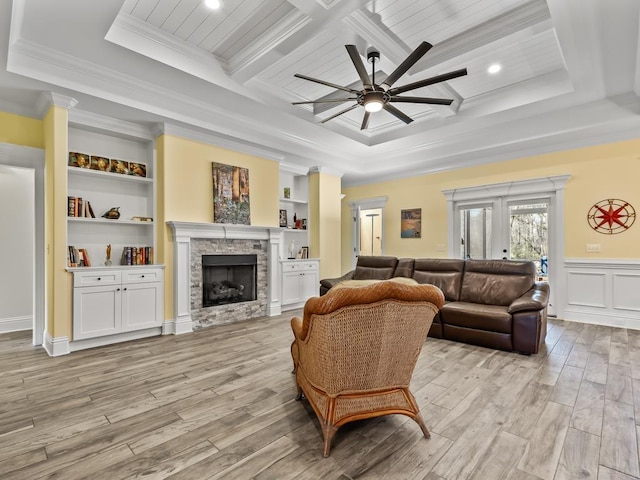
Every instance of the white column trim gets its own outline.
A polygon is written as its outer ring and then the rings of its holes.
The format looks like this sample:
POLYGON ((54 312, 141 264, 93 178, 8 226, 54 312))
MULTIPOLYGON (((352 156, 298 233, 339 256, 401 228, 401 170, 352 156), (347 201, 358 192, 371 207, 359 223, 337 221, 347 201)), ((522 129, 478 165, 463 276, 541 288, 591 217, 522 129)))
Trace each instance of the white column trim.
POLYGON ((70 353, 70 344, 68 336, 58 337, 51 337, 49 333, 46 330, 43 335, 43 347, 48 354, 50 356, 54 357, 59 356, 66 355, 70 353))

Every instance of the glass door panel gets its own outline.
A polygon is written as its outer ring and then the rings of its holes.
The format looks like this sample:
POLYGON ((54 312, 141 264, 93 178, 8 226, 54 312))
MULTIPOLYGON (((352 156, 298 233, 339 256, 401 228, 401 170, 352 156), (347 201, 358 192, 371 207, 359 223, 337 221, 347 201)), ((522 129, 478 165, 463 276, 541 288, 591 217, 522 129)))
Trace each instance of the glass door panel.
POLYGON ((549 263, 549 203, 546 199, 541 201, 516 202, 508 202, 509 226, 509 258, 513 259, 534 261, 538 268, 538 274, 539 280, 547 280, 549 263))
POLYGON ((468 259, 482 259, 491 258, 492 246, 492 207, 487 206, 476 207, 460 208, 460 231, 461 243, 460 248, 461 258, 468 259))

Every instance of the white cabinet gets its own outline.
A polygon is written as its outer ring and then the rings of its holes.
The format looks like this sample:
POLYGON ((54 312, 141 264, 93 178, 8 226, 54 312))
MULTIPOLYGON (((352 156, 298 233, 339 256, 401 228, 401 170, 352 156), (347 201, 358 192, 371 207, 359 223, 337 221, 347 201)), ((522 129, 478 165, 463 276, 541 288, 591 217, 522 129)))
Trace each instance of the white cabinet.
POLYGON ((163 320, 163 270, 159 267, 126 267, 120 269, 110 268, 77 270, 73 272, 73 340, 76 341, 157 327, 161 327, 163 320))
POLYGON ((289 309, 302 307, 308 298, 319 295, 319 260, 315 259, 309 259, 307 260, 286 260, 281 262, 282 280, 282 305, 283 309, 289 309))

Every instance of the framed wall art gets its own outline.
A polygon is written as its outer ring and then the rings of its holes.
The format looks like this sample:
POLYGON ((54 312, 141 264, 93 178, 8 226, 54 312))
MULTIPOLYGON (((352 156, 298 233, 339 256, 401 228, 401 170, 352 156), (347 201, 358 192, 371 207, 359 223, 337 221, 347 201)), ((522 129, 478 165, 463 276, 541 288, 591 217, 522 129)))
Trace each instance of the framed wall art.
POLYGON ((225 223, 250 225, 250 203, 249 172, 247 168, 237 167, 225 164, 213 163, 212 165, 213 185, 214 223, 225 223))
POLYGON ((421 208, 414 209, 405 209, 401 210, 401 238, 421 238, 421 208))

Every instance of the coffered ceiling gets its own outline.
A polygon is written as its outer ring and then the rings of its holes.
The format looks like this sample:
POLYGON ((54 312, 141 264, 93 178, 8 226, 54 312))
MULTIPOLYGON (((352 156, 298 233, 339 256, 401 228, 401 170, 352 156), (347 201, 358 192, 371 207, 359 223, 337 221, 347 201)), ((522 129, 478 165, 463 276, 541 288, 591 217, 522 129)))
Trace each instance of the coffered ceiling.
POLYGON ((344 175, 345 183, 361 183, 378 179, 440 170, 637 137, 640 126, 638 111, 639 74, 638 59, 640 3, 635 0, 240 0, 221 0, 221 9, 211 10, 200 0, 55 0, 13 0, 0 6, 0 43, 6 68, 0 75, 0 109, 35 115, 39 92, 51 91, 77 98, 79 109, 150 125, 163 123, 166 130, 301 166, 319 166, 344 175), (399 86, 466 67, 468 75, 412 91, 409 95, 453 99, 452 105, 393 104, 414 120, 408 125, 384 110, 371 115, 368 129, 361 130, 364 109, 361 105, 327 122, 319 122, 351 106, 355 101, 293 106, 292 102, 344 97, 344 92, 293 76, 297 73, 358 90, 363 86, 344 45, 356 45, 368 70, 365 51, 371 46, 380 51, 381 61, 376 63, 376 83, 380 83, 424 40, 435 46, 394 84, 399 86), (503 67, 496 75, 487 72, 493 63, 503 67))

